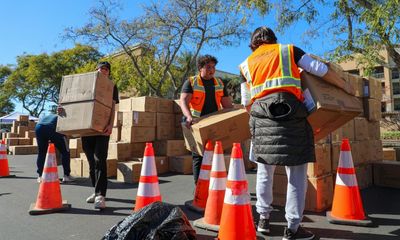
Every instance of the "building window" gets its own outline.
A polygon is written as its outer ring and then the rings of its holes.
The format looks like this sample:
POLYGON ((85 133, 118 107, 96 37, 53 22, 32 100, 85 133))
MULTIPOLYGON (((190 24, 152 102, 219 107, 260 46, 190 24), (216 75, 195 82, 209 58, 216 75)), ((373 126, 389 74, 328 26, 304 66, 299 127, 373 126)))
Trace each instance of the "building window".
POLYGON ((372 76, 376 78, 384 78, 384 68, 381 66, 377 67, 375 67, 373 71, 372 76))
POLYGON ((360 76, 358 75, 360 75, 360 71, 357 69, 353 69, 355 70, 349 70, 348 73, 356 75, 360 76))
POLYGON ((400 99, 394 99, 394 109, 395 111, 399 111, 400 109, 400 99))
POLYGON ((392 69, 392 79, 399 79, 400 78, 399 69, 392 69))
POLYGON ((400 83, 392 83, 393 90, 393 94, 400 94, 400 83))

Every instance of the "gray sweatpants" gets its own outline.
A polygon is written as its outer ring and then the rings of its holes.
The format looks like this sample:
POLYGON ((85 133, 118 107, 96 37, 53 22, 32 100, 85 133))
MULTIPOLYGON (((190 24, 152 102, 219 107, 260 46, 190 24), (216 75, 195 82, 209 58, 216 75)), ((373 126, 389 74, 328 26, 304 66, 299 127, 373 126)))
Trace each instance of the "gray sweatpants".
MULTIPOLYGON (((288 223, 288 228, 295 232, 296 232, 302 220, 305 206, 305 199, 307 188, 307 163, 295 166, 285 166, 288 179, 285 212, 285 217, 288 223)), ((270 218, 270 212, 274 209, 271 205, 273 201, 273 193, 272 189, 273 185, 273 177, 276 166, 257 163, 257 171, 256 194, 257 196, 256 209, 261 218, 270 218)))

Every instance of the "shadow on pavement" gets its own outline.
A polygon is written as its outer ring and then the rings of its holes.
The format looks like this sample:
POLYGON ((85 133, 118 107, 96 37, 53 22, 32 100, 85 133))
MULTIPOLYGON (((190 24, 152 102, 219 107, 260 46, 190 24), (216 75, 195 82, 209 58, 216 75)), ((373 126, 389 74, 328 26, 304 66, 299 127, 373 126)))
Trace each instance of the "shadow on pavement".
POLYGON ((70 210, 61 212, 59 213, 66 214, 71 214, 90 215, 104 215, 123 216, 129 216, 130 214, 123 213, 119 213, 118 211, 123 210, 132 210, 132 208, 122 207, 107 207, 103 210, 94 209, 90 209, 76 208, 72 207, 70 210))

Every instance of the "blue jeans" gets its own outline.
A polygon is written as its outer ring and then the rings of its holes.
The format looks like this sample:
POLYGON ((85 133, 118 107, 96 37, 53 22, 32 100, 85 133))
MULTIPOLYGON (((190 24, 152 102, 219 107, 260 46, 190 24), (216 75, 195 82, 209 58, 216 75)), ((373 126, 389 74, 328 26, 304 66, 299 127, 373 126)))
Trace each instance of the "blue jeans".
POLYGON ((64 172, 64 175, 69 176, 71 171, 70 168, 70 154, 68 145, 67 140, 65 136, 61 134, 56 132, 54 128, 48 125, 44 125, 38 124, 35 128, 36 135, 38 147, 38 154, 36 163, 37 165, 37 173, 42 176, 44 165, 48 147, 49 141, 54 144, 56 148, 60 151, 62 159, 62 163, 64 172))
MULTIPOLYGON (((307 163, 294 166, 285 166, 286 172, 288 179, 287 192, 286 196, 285 217, 288 223, 288 228, 295 232, 301 223, 305 206, 305 200, 307 188, 307 163)), ((256 209, 262 218, 270 218, 270 212, 274 209, 271 205, 273 201, 273 179, 276 166, 259 163, 257 163, 257 171, 256 194, 257 196, 256 209)))

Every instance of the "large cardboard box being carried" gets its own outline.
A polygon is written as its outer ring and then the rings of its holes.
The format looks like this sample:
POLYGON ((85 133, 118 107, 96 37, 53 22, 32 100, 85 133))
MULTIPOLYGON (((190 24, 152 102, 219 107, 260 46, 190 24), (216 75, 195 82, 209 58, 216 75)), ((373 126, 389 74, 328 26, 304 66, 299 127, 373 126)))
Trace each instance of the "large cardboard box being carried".
POLYGON ((60 91, 59 101, 61 104, 87 101, 96 100, 100 103, 108 107, 112 107, 112 101, 114 85, 106 76, 97 71, 95 72, 90 72, 88 73, 63 76, 60 91))
POLYGON ((92 72, 88 73, 64 76, 61 84, 60 95, 60 103, 63 107, 64 111, 58 118, 57 127, 56 131, 65 135, 76 137, 83 136, 97 135, 101 134, 108 123, 111 115, 111 108, 113 100, 113 94, 114 84, 105 76, 98 72, 92 72))
POLYGON ((346 123, 361 113, 363 110, 362 102, 356 97, 348 94, 342 90, 332 85, 317 77, 303 71, 301 74, 303 94, 305 98, 304 102, 310 114, 308 120, 312 127, 314 132, 314 140, 317 141, 325 137, 330 133, 346 123))
POLYGON ((223 149, 230 149, 233 143, 235 142, 239 143, 250 138, 249 121, 249 114, 243 109, 227 109, 196 119, 197 122, 191 126, 191 130, 182 125, 183 134, 184 134, 186 148, 191 151, 203 155, 203 150, 207 140, 217 141, 221 141, 223 149))
POLYGON ((96 101, 88 101, 86 102, 81 102, 75 103, 63 104, 63 106, 65 113, 58 117, 57 126, 56 131, 60 133, 68 136, 77 137, 95 135, 101 135, 103 131, 108 124, 111 112, 111 108, 107 107, 104 105, 96 101))

